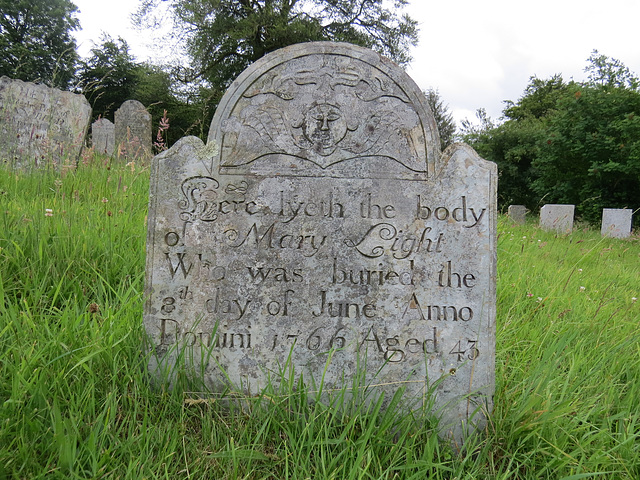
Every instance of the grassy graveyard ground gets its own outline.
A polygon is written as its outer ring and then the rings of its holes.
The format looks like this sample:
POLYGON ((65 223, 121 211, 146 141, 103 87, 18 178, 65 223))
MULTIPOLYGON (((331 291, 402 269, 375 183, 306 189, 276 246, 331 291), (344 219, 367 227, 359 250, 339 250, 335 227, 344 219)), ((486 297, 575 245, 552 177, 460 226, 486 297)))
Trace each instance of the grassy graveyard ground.
POLYGON ((393 408, 359 407, 345 398, 339 412, 308 401, 304 394, 273 391, 228 411, 215 402, 194 400, 184 392, 196 387, 183 380, 173 392, 151 388, 145 374, 146 362, 143 353, 142 301, 148 170, 135 165, 107 165, 99 158, 92 164, 62 171, 0 172, 0 478, 93 478, 330 479, 460 479, 465 478, 526 479, 640 478, 640 301, 640 237, 623 240, 602 239, 598 230, 579 228, 567 237, 541 231, 533 223, 516 227, 502 217, 498 227, 498 306, 495 411, 486 431, 470 440, 460 456, 436 439, 434 423, 427 415, 416 421, 393 408))

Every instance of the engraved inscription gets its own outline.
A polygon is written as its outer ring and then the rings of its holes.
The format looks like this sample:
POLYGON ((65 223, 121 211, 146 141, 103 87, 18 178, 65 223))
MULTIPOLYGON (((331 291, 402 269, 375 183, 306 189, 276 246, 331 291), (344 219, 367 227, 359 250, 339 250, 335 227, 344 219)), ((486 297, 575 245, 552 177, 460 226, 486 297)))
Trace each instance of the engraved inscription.
POLYGON ((332 284, 374 285, 396 284, 405 285, 415 285, 414 270, 414 260, 410 260, 402 269, 395 270, 390 268, 385 268, 383 263, 379 263, 376 269, 371 270, 361 267, 347 266, 343 266, 339 263, 337 258, 333 258, 332 266, 331 281, 332 284))
POLYGON ((304 217, 345 218, 345 210, 343 204, 335 200, 331 192, 327 198, 319 201, 315 200, 300 200, 298 195, 294 195, 291 199, 285 198, 284 192, 280 191, 280 207, 278 215, 284 218, 281 223, 288 223, 297 218, 299 214, 304 217))
POLYGON ((289 269, 281 267, 273 267, 275 268, 268 267, 248 266, 247 268, 251 279, 257 284, 261 284, 267 280, 278 282, 290 283, 301 282, 303 281, 302 269, 298 268, 289 269))
POLYGON ((258 249, 274 249, 279 250, 286 249, 299 251, 304 257, 313 257, 327 242, 327 235, 291 233, 276 228, 279 222, 274 222, 266 227, 258 227, 258 224, 253 223, 246 233, 240 232, 234 228, 227 229, 224 233, 226 237, 228 245, 232 248, 238 248, 244 246, 254 246, 258 249))
POLYGON ((213 298, 208 298, 205 302, 205 306, 207 313, 218 315, 220 317, 227 315, 232 317, 233 319, 238 320, 242 318, 246 312, 251 300, 246 299, 226 298, 222 295, 220 287, 217 287, 213 293, 213 298))
POLYGON ((396 259, 405 259, 422 251, 429 253, 435 252, 441 253, 444 241, 444 234, 441 232, 432 237, 431 235, 432 227, 426 227, 418 234, 396 229, 396 227, 389 223, 380 223, 371 227, 357 242, 350 239, 345 239, 344 242, 347 246, 355 249, 363 256, 369 258, 377 258, 386 254, 391 256, 396 259))
POLYGON ((352 303, 345 300, 337 301, 327 301, 327 292, 323 290, 320 294, 319 306, 315 310, 311 310, 314 317, 319 317, 326 314, 330 317, 334 317, 357 318, 361 316, 368 318, 374 318, 376 311, 376 304, 352 303))
POLYGON ((439 221, 451 221, 463 223, 465 228, 472 228, 478 226, 481 222, 487 210, 486 208, 477 209, 472 207, 468 208, 466 196, 461 196, 461 206, 452 209, 445 206, 428 206, 422 196, 418 194, 417 199, 417 209, 415 218, 421 220, 426 220, 431 219, 439 221))

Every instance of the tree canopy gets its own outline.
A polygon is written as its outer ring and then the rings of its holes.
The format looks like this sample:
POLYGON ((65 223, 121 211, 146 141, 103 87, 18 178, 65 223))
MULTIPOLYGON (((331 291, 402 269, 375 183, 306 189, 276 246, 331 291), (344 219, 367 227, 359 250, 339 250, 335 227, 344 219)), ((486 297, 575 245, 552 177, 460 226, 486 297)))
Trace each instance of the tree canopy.
POLYGON ((603 208, 640 207, 640 103, 640 92, 622 87, 606 88, 599 86, 571 84, 567 89, 567 93, 559 100, 556 111, 547 120, 537 156, 533 163, 537 177, 532 184, 533 191, 558 203, 574 203, 584 218, 594 221, 599 220, 603 208))
MULTIPOLYGON (((115 40, 108 35, 103 35, 101 43, 93 46, 90 56, 80 61, 77 76, 79 89, 86 97, 93 109, 93 118, 101 117, 113 120, 115 111, 127 100, 135 99, 143 103, 152 115, 153 120, 156 125, 167 111, 171 121, 171 128, 166 131, 163 139, 170 144, 189 133, 204 136, 202 112, 204 108, 196 98, 195 103, 190 93, 176 92, 176 83, 167 70, 160 66, 137 62, 134 56, 130 53, 128 43, 121 38, 115 40)), ((210 120, 209 112, 205 109, 206 119, 210 120)))
POLYGON ((502 123, 485 122, 478 127, 463 121, 463 138, 477 149, 480 155, 497 163, 499 170, 499 203, 503 208, 512 203, 523 204, 535 212, 543 203, 561 203, 576 204, 576 213, 584 219, 595 223, 600 219, 602 208, 640 208, 640 200, 637 193, 640 189, 640 93, 638 80, 621 61, 593 52, 587 62, 587 80, 583 82, 565 82, 559 74, 545 80, 533 76, 518 102, 507 102, 502 123))
POLYGON ((74 17, 77 7, 69 0, 0 0, 0 65, 0 74, 26 81, 42 82, 52 86, 64 88, 68 86, 74 75, 77 58, 76 43, 70 33, 79 27, 78 20, 74 17))
POLYGON ((453 143, 456 130, 456 125, 453 116, 449 110, 448 107, 441 98, 438 89, 429 88, 425 93, 427 101, 434 116, 440 139, 440 148, 443 152, 447 146, 453 143))
POLYGON ((588 64, 585 68, 585 72, 588 73, 588 83, 593 86, 597 85, 607 87, 619 87, 637 90, 640 86, 640 81, 637 76, 630 71, 620 60, 608 57, 600 53, 594 49, 588 60, 588 64))
POLYGON ((187 51, 193 61, 193 69, 183 72, 186 79, 202 78, 209 82, 211 87, 221 92, 247 67, 267 53, 289 45, 302 42, 328 40, 349 42, 376 50, 402 65, 409 63, 409 48, 417 42, 417 22, 406 15, 399 16, 396 12, 407 4, 407 0, 395 0, 388 8, 383 0, 144 0, 137 16, 138 25, 148 25, 154 21, 154 13, 160 4, 169 5, 177 29, 184 34, 187 51))
POLYGON ((134 98, 138 77, 135 72, 138 66, 130 52, 128 44, 121 38, 115 40, 107 35, 103 35, 101 44, 93 46, 90 56, 80 62, 78 73, 79 84, 82 92, 92 106, 94 118, 99 115, 108 118, 112 118, 115 111, 124 101, 134 98))

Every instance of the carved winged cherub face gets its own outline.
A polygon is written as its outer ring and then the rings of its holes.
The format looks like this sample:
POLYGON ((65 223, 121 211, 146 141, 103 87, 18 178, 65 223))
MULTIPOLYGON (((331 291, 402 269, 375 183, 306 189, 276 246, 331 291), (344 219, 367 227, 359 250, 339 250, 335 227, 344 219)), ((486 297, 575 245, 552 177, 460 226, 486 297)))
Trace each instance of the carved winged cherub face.
POLYGON ((339 107, 328 103, 313 104, 307 111, 302 125, 304 137, 312 144, 313 150, 320 155, 325 156, 332 154, 335 150, 338 143, 343 140, 347 132, 347 124, 339 107))

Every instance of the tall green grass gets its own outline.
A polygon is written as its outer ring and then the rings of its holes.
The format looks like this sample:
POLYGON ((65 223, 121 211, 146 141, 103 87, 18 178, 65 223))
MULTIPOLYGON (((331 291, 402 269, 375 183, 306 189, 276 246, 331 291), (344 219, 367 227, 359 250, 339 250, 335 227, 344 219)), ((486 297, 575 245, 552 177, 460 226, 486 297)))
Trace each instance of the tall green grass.
POLYGON ((361 404, 339 394, 335 399, 339 409, 314 401, 294 385, 232 403, 190 397, 187 379, 171 391, 150 386, 143 352, 142 301, 148 169, 98 162, 66 171, 0 172, 0 478, 46 478, 379 479, 459 479, 463 478, 524 479, 640 478, 640 302, 640 239, 603 240, 597 232, 582 228, 565 237, 541 231, 536 225, 514 226, 502 217, 499 224, 497 361, 495 410, 486 431, 472 438, 460 455, 436 438, 437 429, 427 412, 410 416, 377 403, 361 404))

